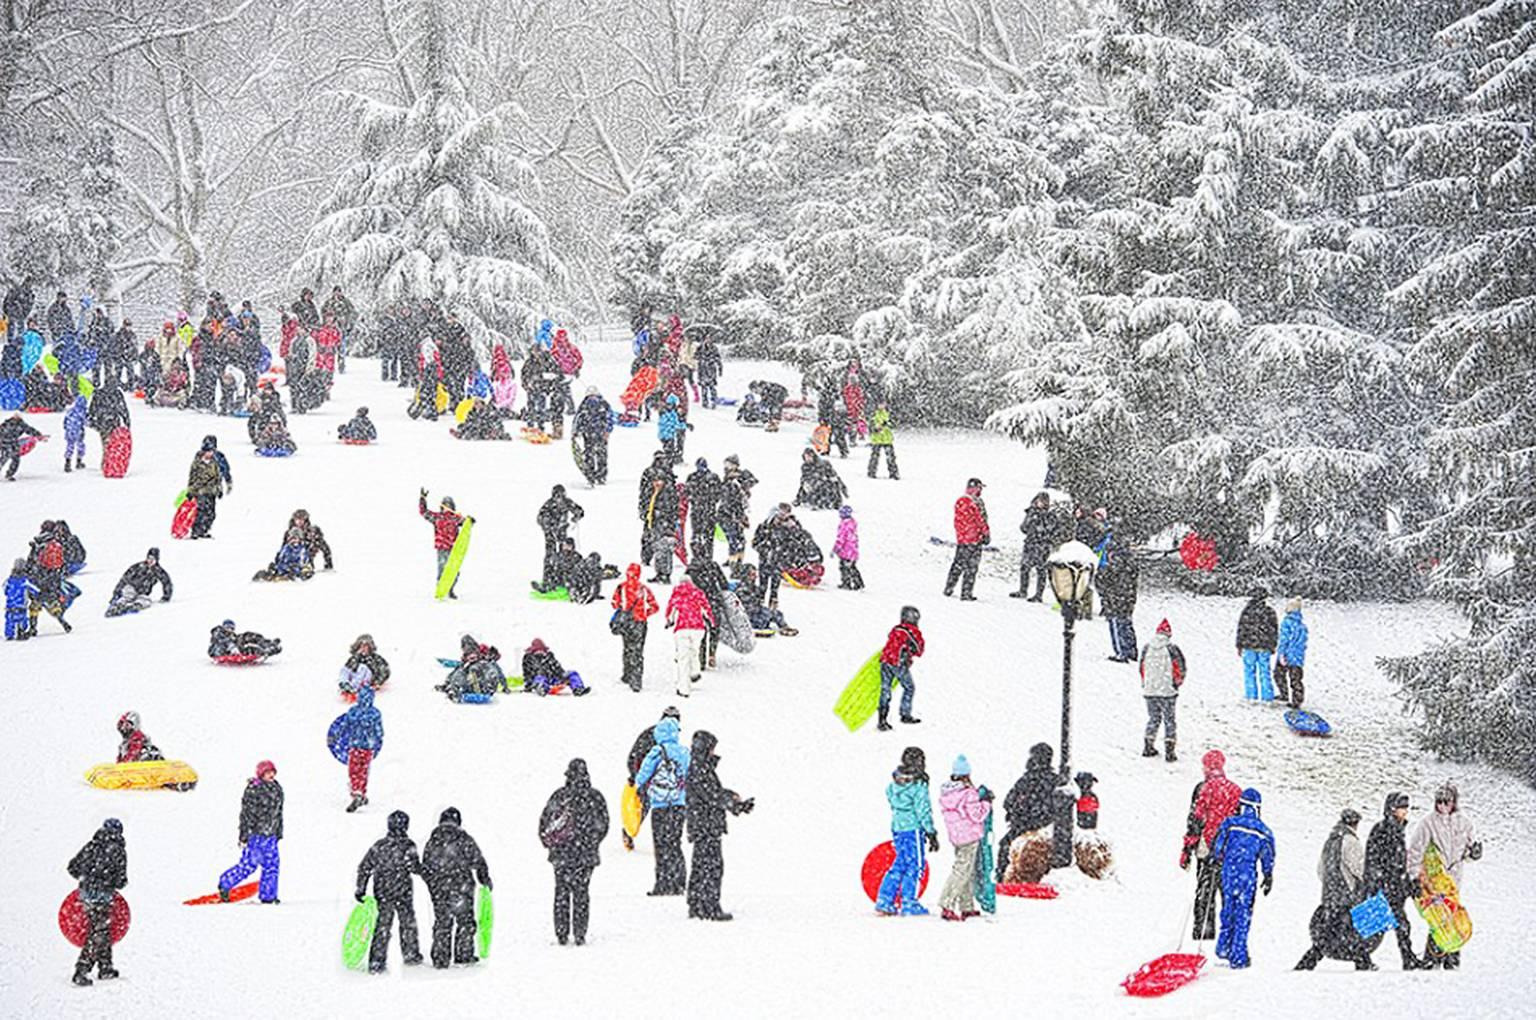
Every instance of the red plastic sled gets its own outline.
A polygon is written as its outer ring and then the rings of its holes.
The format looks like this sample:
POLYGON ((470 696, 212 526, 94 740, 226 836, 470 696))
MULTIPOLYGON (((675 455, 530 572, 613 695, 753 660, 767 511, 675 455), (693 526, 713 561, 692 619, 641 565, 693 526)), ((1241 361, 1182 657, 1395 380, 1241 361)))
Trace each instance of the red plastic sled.
POLYGON ((1197 978, 1207 959, 1203 954, 1179 953, 1169 953, 1152 960, 1122 982, 1122 986, 1128 995, 1139 997, 1155 997, 1163 995, 1182 987, 1197 978))
POLYGON ((656 388, 659 378, 658 370, 652 366, 642 366, 622 393, 621 401, 626 411, 633 412, 640 408, 645 399, 656 388))
POLYGON ((102 475, 107 478, 121 478, 125 476, 131 460, 132 448, 132 438, 130 430, 124 426, 118 426, 109 434, 104 446, 102 462, 102 475))
POLYGON ((1055 899, 1059 894, 1057 888, 1047 883, 998 883, 995 888, 998 895, 1035 899, 1055 899))
POLYGON ((344 438, 340 440, 344 445, 364 446, 369 445, 371 441, 367 439, 362 439, 344 438))
MULTIPOLYGON (((89 922, 84 908, 80 902, 79 890, 75 890, 66 897, 58 911, 58 922, 61 932, 70 943, 77 947, 83 946, 89 930, 89 922)), ((121 894, 115 893, 111 906, 109 925, 112 943, 120 942, 127 932, 131 921, 131 914, 128 904, 121 894)))
MULTIPOLYGON (((872 902, 877 902, 880 885, 896 859, 896 853, 893 841, 888 841, 874 847, 865 858, 861 871, 861 880, 864 891, 872 902)), ((920 897, 926 892, 930 873, 929 864, 925 858, 923 871, 920 879, 918 893, 920 897)), ((899 893, 894 902, 900 907, 899 893)))
POLYGON ((237 666, 242 665, 258 664, 264 661, 264 656, 247 653, 238 653, 214 657, 213 660, 216 664, 237 666))
MULTIPOLYGON (((229 890, 228 902, 236 902, 247 899, 255 895, 260 883, 253 881, 248 883, 234 887, 229 890)), ((184 901, 184 905, 204 905, 217 904, 223 902, 217 892, 197 897, 184 901)))
POLYGON ((18 444, 18 456, 24 456, 32 451, 46 436, 38 436, 24 435, 20 440, 18 444))
POLYGON ((195 522, 197 512, 197 503, 195 498, 190 497, 177 507, 171 528, 172 539, 187 539, 195 522))
POLYGON ((814 563, 781 572, 783 579, 793 587, 801 589, 808 589, 816 587, 823 579, 825 568, 821 563, 814 563))

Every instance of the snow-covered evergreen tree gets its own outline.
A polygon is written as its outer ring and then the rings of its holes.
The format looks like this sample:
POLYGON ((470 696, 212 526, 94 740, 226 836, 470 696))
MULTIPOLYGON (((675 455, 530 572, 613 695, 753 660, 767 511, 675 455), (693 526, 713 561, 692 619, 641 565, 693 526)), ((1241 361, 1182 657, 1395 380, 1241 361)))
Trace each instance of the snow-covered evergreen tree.
POLYGON ((54 148, 57 160, 41 162, 23 187, 23 197, 9 231, 8 259, 14 271, 41 286, 85 290, 104 302, 115 299, 111 263, 120 250, 122 229, 120 219, 121 187, 113 137, 105 128, 94 128, 75 140, 61 140, 54 148))
POLYGON ((1433 480, 1445 503, 1404 541, 1431 572, 1431 590, 1454 601, 1469 619, 1470 633, 1414 656, 1383 661, 1411 704, 1424 713, 1426 746, 1457 761, 1478 758, 1511 768, 1536 782, 1536 427, 1536 139, 1532 124, 1532 96, 1536 94, 1536 4, 1527 0, 1494 0, 1475 7, 1435 36, 1444 56, 1431 69, 1451 100, 1447 114, 1397 130, 1407 173, 1406 186, 1385 198, 1394 216, 1411 226, 1419 249, 1429 256, 1418 271, 1390 293, 1391 305, 1415 334, 1409 364, 1435 411, 1427 445, 1433 480))
POLYGON ((547 229, 520 196, 536 184, 530 166, 507 155, 496 143, 503 128, 500 110, 481 113, 473 108, 455 71, 454 38, 447 19, 447 0, 415 0, 416 44, 423 64, 409 105, 392 105, 359 96, 346 97, 361 136, 360 157, 342 173, 306 240, 306 250, 290 271, 295 284, 342 284, 360 306, 375 312, 399 301, 429 299, 457 312, 480 343, 492 335, 530 336, 536 319, 550 307, 552 289, 563 283, 563 266, 551 247, 547 229))

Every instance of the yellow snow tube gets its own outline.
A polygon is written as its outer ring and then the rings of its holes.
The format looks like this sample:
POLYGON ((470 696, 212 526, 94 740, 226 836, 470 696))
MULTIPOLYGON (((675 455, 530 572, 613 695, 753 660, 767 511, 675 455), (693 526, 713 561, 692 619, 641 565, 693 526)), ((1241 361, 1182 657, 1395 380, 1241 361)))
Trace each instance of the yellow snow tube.
POLYGON ((105 789, 152 789, 168 787, 182 791, 193 789, 199 779, 193 767, 182 761, 145 761, 141 762, 109 763, 96 765, 85 773, 85 780, 93 786, 105 789))

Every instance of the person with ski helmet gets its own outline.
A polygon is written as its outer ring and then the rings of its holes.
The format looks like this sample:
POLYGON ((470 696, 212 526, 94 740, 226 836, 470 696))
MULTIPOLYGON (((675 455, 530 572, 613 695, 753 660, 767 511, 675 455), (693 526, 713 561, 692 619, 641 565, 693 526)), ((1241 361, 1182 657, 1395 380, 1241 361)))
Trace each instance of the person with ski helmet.
POLYGON ((888 721, 892 685, 899 683, 902 688, 900 719, 903 723, 915 724, 921 721, 912 714, 915 685, 911 673, 912 660, 925 652, 925 642, 919 626, 920 612, 915 606, 903 606, 899 623, 890 631, 880 656, 880 691, 877 729, 887 731, 892 728, 888 721))
POLYGON ((1262 801, 1259 791, 1251 787, 1243 790, 1239 802, 1239 812, 1223 821, 1211 846, 1211 854, 1220 864, 1222 899, 1220 925, 1215 953, 1234 969, 1244 969, 1250 965, 1247 943, 1255 899, 1256 883, 1266 897, 1272 890, 1276 840, 1260 816, 1262 801), (1255 878, 1261 872, 1262 880, 1255 878))

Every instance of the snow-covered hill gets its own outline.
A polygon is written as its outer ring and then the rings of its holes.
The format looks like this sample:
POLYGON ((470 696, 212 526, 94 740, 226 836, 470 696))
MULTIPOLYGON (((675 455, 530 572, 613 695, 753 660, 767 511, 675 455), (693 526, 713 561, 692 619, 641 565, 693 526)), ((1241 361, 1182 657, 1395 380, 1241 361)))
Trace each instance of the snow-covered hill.
MULTIPOLYGON (((651 629, 644 694, 619 685, 619 641, 606 630, 607 609, 531 601, 542 545, 533 514, 557 481, 588 509, 577 543, 622 566, 638 554, 635 483, 655 444, 651 426, 615 432, 610 485, 588 492, 563 445, 455 443, 444 425, 409 422, 404 391, 377 382, 374 362, 355 362, 327 409, 294 419, 299 455, 281 462, 253 457, 241 421, 135 407, 135 463, 123 482, 58 471, 59 441, 26 458, 21 479, 0 489, 0 545, 14 558, 43 519, 64 517, 90 550, 71 636, 42 619, 40 640, 0 646, 0 694, 9 764, 0 783, 0 1013, 9 1016, 593 1016, 690 1011, 744 1015, 962 1015, 1071 1006, 1101 1015, 1184 1016, 1200 1014, 1527 1015, 1533 991, 1533 792, 1499 773, 1437 764, 1415 751, 1408 720, 1372 661, 1454 631, 1458 622, 1440 606, 1310 605, 1309 702, 1339 729, 1330 742, 1304 742, 1285 731, 1279 709, 1242 703, 1233 602, 1144 591, 1135 621, 1143 641, 1166 615, 1191 664, 1180 707, 1180 762, 1139 757, 1144 711, 1134 668, 1110 663, 1104 623, 1080 625, 1073 764, 1100 777, 1101 833, 1116 847, 1118 875, 1103 884, 1067 874, 1055 902, 1001 901, 996 917, 967 923, 876 918, 857 881, 863 854, 888 836, 883 787, 905 744, 922 745, 936 778, 963 752, 980 782, 1006 790, 1034 741, 1059 739, 1060 616, 1004 596, 1016 583, 1015 525, 1044 472, 1042 457, 990 434, 897 432, 902 481, 866 479, 861 448, 840 467, 860 522, 865 592, 784 590, 783 608, 801 636, 763 641, 749 658, 727 652, 683 708, 683 728, 717 733, 723 781, 758 802, 725 838, 725 904, 737 920, 721 926, 685 920, 682 901, 652 899, 649 831, 632 854, 611 834, 594 881, 590 946, 559 948, 550 925, 551 872, 535 833, 539 810, 572 756, 584 757, 615 814, 630 742, 672 702, 669 633, 651 629), (1488 852, 1468 867, 1464 896, 1478 928, 1460 973, 1402 974, 1390 944, 1377 953, 1382 972, 1358 976, 1338 962, 1295 975, 1319 889, 1314 866, 1325 833, 1347 805, 1374 822, 1388 791, 1411 790, 1417 816, 1442 776, 1456 777, 1488 852), (409 811, 418 844, 451 804, 488 855, 498 897, 495 953, 476 970, 392 969, 374 980, 342 969, 338 949, 358 861, 395 807, 409 811), (1260 787, 1279 848, 1274 894, 1257 906, 1250 972, 1212 967, 1198 983, 1160 1002, 1132 1003, 1116 987, 1127 972, 1177 944, 1194 877, 1175 865, 1200 753, 1221 746, 1238 783, 1260 787), (124 820, 134 927, 116 953, 122 979, 79 990, 68 983, 73 951, 58 935, 53 915, 72 885, 64 864, 107 815, 124 820), (239 794, 256 761, 273 758, 288 795, 281 906, 182 907, 236 860, 239 794), (430 689, 466 631, 514 656, 536 636, 597 687, 589 699, 502 697, 489 707, 451 705, 430 689), (830 711, 839 689, 883 639, 904 602, 921 607, 929 651, 916 665, 920 726, 848 735, 830 711), (345 774, 324 748, 325 727, 341 710, 334 677, 353 636, 372 632, 395 672, 379 701, 387 734, 364 810, 348 816, 345 774), (84 784, 82 772, 114 755, 116 717, 131 707, 166 755, 191 761, 202 780, 190 794, 105 792, 84 784), (925 541, 948 532, 952 504, 969 475, 981 476, 1002 553, 989 555, 975 605, 940 597, 949 552, 925 541), (208 542, 172 542, 167 527, 190 457, 207 432, 231 455, 236 483, 208 542), (414 508, 421 485, 478 519, 457 603, 434 603, 431 533, 414 508), (252 584, 298 506, 326 531, 338 568, 297 586, 252 584), (122 620, 101 617, 116 576, 153 544, 176 581, 175 601, 122 620), (224 618, 283 639, 285 654, 256 670, 218 669, 204 657, 207 629, 224 618), (334 427, 362 403, 371 406, 383 438, 369 449, 337 445, 334 427)), ((687 461, 737 454, 758 477, 753 519, 794 493, 807 422, 773 435, 737 427, 724 409, 695 414, 687 461)), ((618 345, 589 350, 587 381, 617 393, 628 359, 618 345)), ((780 368, 728 364, 724 392, 739 395, 754 371, 789 379, 780 368)), ((829 550, 836 515, 806 511, 799 515, 829 550)), ((938 884, 952 864, 949 846, 932 858, 938 884)), ((430 903, 418 889, 417 911, 429 938, 430 903)))

